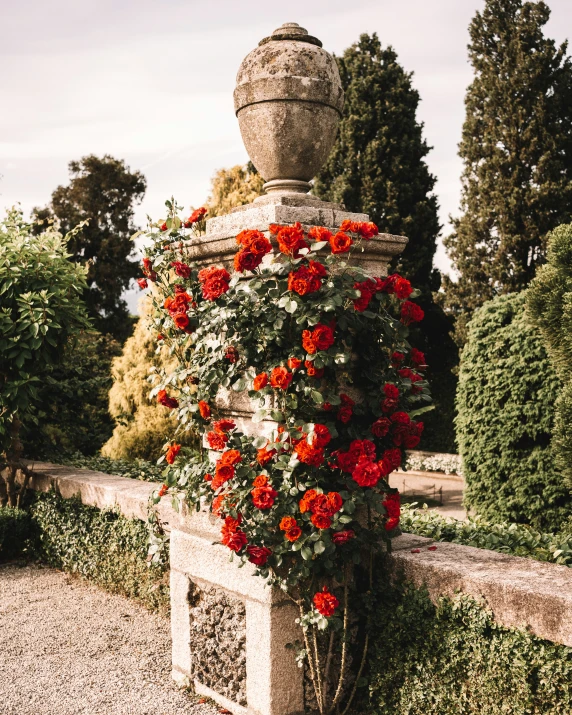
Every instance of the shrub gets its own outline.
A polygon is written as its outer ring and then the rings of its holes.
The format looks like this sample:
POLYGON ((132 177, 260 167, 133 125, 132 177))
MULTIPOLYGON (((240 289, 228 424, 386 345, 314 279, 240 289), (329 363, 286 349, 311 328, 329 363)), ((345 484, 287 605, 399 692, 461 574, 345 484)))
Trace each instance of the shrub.
POLYGON ((441 541, 456 543, 483 549, 488 549, 517 556, 564 565, 572 567, 572 532, 555 534, 539 532, 524 524, 506 523, 491 523, 479 518, 469 518, 463 521, 444 517, 433 511, 426 509, 417 509, 413 505, 404 507, 401 518, 401 524, 403 531, 441 541))
POLYGON ((59 460, 59 464, 67 465, 89 470, 102 472, 106 474, 135 479, 150 481, 163 481, 163 468, 154 463, 139 459, 131 460, 114 459, 100 455, 86 456, 79 453, 73 455, 65 456, 59 460))
POLYGON ((146 524, 140 520, 125 518, 112 508, 102 510, 82 504, 80 498, 64 499, 54 492, 37 495, 29 510, 36 532, 35 555, 47 564, 81 576, 110 591, 138 600, 151 610, 168 613, 169 604, 168 566, 147 565, 148 531, 146 524))
POLYGON ((525 314, 525 293, 497 297, 476 312, 469 326, 468 339, 461 358, 459 386, 457 396, 457 434, 467 487, 465 497, 466 504, 488 520, 527 523, 543 531, 558 529, 570 512, 571 500, 560 473, 556 468, 550 443, 554 419, 554 405, 561 386, 548 359, 541 336, 529 323, 525 314))
POLYGON ((31 531, 31 523, 29 514, 25 511, 21 509, 10 507, 0 507, 0 561, 6 561, 14 559, 20 556, 28 550, 31 531))
POLYGON ((368 680, 368 691, 356 712, 374 715, 500 715, 566 715, 572 711, 572 648, 545 641, 524 631, 506 628, 496 623, 491 613, 469 597, 458 595, 452 599, 440 598, 435 606, 424 591, 410 587, 391 589, 379 587, 376 605, 378 615, 372 627, 368 680))
POLYGON ((544 339, 551 362, 563 385, 555 406, 555 414, 553 443, 556 465, 565 477, 568 487, 572 488, 572 375, 571 369, 572 359, 572 224, 559 226, 549 235, 548 244, 547 264, 540 268, 528 292, 527 305, 532 321, 544 339))

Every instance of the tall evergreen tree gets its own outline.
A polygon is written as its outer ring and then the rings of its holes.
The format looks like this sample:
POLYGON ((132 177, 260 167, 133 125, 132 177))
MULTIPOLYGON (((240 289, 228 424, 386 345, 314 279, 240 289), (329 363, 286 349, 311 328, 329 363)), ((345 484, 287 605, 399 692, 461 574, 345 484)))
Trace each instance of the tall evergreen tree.
POLYGON ((519 291, 529 284, 539 264, 545 261, 547 233, 561 223, 570 222, 572 215, 572 63, 566 54, 567 44, 558 45, 543 35, 543 27, 549 19, 550 10, 544 2, 524 2, 520 0, 487 0, 483 11, 477 13, 470 26, 469 56, 476 74, 466 94, 466 115, 459 152, 464 162, 462 181, 461 217, 453 222, 454 232, 444 241, 459 277, 458 283, 446 279, 446 308, 457 317, 457 342, 463 343, 467 323, 474 309, 497 294, 519 291))
POLYGON ((97 329, 123 342, 131 332, 134 324, 122 295, 132 280, 140 274, 138 263, 133 257, 134 247, 130 237, 137 230, 133 223, 134 205, 142 201, 146 188, 146 179, 139 171, 131 172, 123 160, 118 160, 108 155, 101 157, 90 155, 69 163, 70 181, 69 186, 60 186, 53 192, 50 206, 45 209, 35 209, 37 218, 57 217, 64 234, 85 219, 89 222, 71 240, 68 247, 74 261, 89 264, 87 280, 88 286, 85 296, 86 305, 97 329))
POLYGON ((324 199, 343 203, 351 211, 368 213, 382 232, 408 236, 409 241, 402 255, 397 258, 392 268, 406 275, 421 292, 420 302, 427 316, 413 340, 417 347, 425 351, 437 409, 426 417, 425 448, 450 451, 455 448, 453 420, 456 379, 452 372, 458 361, 457 349, 449 334, 452 328, 451 321, 433 299, 433 292, 440 288, 440 274, 433 266, 437 238, 440 231, 437 199, 433 192, 435 180, 424 160, 430 150, 423 136, 423 124, 416 119, 420 96, 412 84, 412 76, 399 64, 396 53, 391 47, 383 48, 376 34, 364 34, 337 59, 345 95, 344 115, 341 121, 337 141, 325 166, 315 181, 314 193, 324 199))

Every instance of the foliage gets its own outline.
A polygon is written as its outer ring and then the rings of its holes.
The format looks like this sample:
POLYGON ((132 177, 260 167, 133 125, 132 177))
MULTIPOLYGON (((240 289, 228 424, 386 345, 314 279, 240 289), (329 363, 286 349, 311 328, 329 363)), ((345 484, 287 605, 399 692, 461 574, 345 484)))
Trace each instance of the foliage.
POLYGON ((142 200, 146 189, 146 180, 139 171, 131 172, 124 162, 107 155, 100 158, 94 155, 87 155, 80 160, 69 162, 70 182, 68 186, 60 186, 53 192, 50 207, 46 209, 36 209, 36 214, 43 218, 56 218, 63 231, 68 231, 81 222, 85 222, 81 230, 75 234, 68 246, 74 260, 88 267, 87 279, 88 289, 83 293, 89 314, 98 330, 104 333, 110 333, 122 343, 132 331, 133 323, 122 295, 138 272, 137 262, 132 260, 133 248, 131 236, 136 230, 133 224, 134 206, 142 200))
POLYGON ((436 410, 426 419, 425 448, 437 451, 456 451, 453 423, 456 379, 452 372, 458 363, 457 348, 450 336, 453 324, 433 299, 433 292, 440 288, 440 274, 433 266, 437 237, 440 231, 437 199, 434 193, 435 178, 429 171, 425 159, 430 150, 422 135, 423 125, 416 119, 419 95, 412 85, 411 74, 403 70, 392 47, 383 48, 376 34, 364 34, 337 59, 345 94, 345 107, 334 149, 315 182, 314 191, 321 198, 342 203, 351 211, 368 213, 381 232, 407 236, 409 241, 402 254, 396 258, 393 268, 408 277, 420 292, 418 301, 426 315, 423 325, 412 332, 411 343, 425 352, 430 366, 429 376, 434 388, 436 410))
POLYGON ((572 223, 558 227, 548 237, 547 265, 541 267, 528 292, 527 307, 533 322, 544 339, 549 357, 562 383, 563 387, 555 406, 555 418, 552 444, 555 456, 555 463, 566 479, 569 486, 572 490, 572 382, 570 369, 572 350, 572 223))
POLYGON ((565 715, 572 710, 572 648, 545 641, 523 630, 509 629, 496 623, 492 613, 468 596, 458 595, 452 599, 442 598, 434 605, 425 591, 408 586, 389 590, 383 583, 377 585, 376 614, 372 630, 372 651, 369 663, 368 688, 355 712, 379 715, 426 715, 431 712, 440 715, 531 715, 565 715))
POLYGON ((61 362, 42 381, 38 389, 37 423, 23 429, 23 438, 26 445, 26 457, 61 462, 63 456, 79 452, 86 455, 94 455, 110 437, 113 429, 113 422, 108 411, 108 394, 112 384, 111 373, 111 363, 113 358, 119 354, 120 346, 110 335, 102 335, 94 331, 82 333, 75 342, 65 346, 61 362))
POLYGON ((459 154, 464 162, 461 206, 462 216, 453 222, 454 232, 444 241, 459 278, 458 282, 446 280, 446 307, 457 319, 456 335, 461 345, 466 338, 466 325, 474 309, 496 295, 519 291, 526 287, 545 258, 547 232, 571 218, 572 196, 572 63, 566 55, 566 42, 559 46, 544 36, 543 29, 551 12, 545 2, 524 2, 520 0, 487 0, 483 10, 477 13, 470 26, 469 56, 476 74, 465 96, 466 114, 459 154))
POLYGON ((70 455, 66 455, 59 458, 57 463, 64 465, 71 466, 92 471, 98 471, 106 474, 145 481, 159 482, 163 482, 163 468, 154 463, 139 459, 128 460, 122 459, 116 459, 99 455, 87 456, 80 453, 70 455))
POLYGON ((28 550, 31 531, 31 524, 29 514, 22 509, 10 507, 4 507, 0 506, 0 561, 8 561, 19 557, 28 550))
MULTIPOLYGON (((19 434, 21 423, 29 424, 35 420, 40 399, 39 388, 61 359, 63 349, 80 331, 89 325, 80 296, 85 284, 85 269, 68 261, 67 244, 74 234, 63 236, 52 229, 35 237, 19 210, 11 209, 0 226, 0 452, 6 452, 9 463, 15 463, 19 460, 22 450, 19 434)), ((13 473, 8 485, 8 500, 13 507, 15 504, 13 473)))
POLYGON ((414 451, 408 451, 406 457, 405 468, 406 472, 412 470, 417 471, 442 472, 448 475, 453 474, 462 475, 461 459, 457 454, 434 453, 430 453, 414 451))
POLYGON ((305 641, 304 654, 308 658, 321 712, 335 706, 340 694, 326 707, 319 664, 309 650, 310 632, 330 626, 343 630, 342 647, 345 664, 351 571, 366 551, 372 553, 398 525, 399 497, 384 478, 402 461, 402 449, 417 446, 424 425, 414 419, 431 407, 423 354, 408 345, 409 324, 422 320, 423 311, 408 298, 415 296, 409 281, 397 275, 382 279, 366 275, 362 268, 350 264, 351 252, 378 233, 374 224, 345 222, 334 236, 324 227, 314 227, 306 234, 300 225, 268 227, 279 250, 258 230, 239 233, 234 275, 213 266, 199 271, 191 261, 184 226, 173 203, 167 201, 170 217, 148 234, 144 271, 156 286, 156 327, 177 359, 177 369, 163 374, 155 390, 159 403, 176 411, 183 428, 193 423, 214 452, 213 460, 192 457, 176 443, 165 454, 169 468, 160 494, 171 491, 175 505, 182 492, 192 506, 208 505, 224 519, 220 539, 242 563, 250 561, 270 583, 280 584, 299 606, 305 641), (242 393, 260 406, 253 421, 271 420, 264 436, 252 437, 237 430, 232 416, 232 393, 242 393), (340 601, 331 591, 334 580, 342 586, 344 621, 336 615, 340 601))
POLYGON ((404 507, 401 518, 401 527, 406 532, 438 540, 486 549, 547 562, 555 563, 572 567, 572 532, 555 534, 539 532, 526 525, 506 522, 492 523, 480 518, 469 518, 463 521, 444 517, 428 508, 416 509, 414 505, 404 507))
POLYGON ((245 166, 236 165, 228 169, 221 169, 216 172, 211 181, 211 193, 205 205, 208 210, 209 217, 219 216, 228 213, 232 208, 251 203, 256 198, 264 193, 263 188, 264 181, 252 163, 248 162, 245 166))
POLYGON ((36 557, 50 565, 81 576, 110 591, 138 600, 151 610, 168 613, 169 601, 168 566, 147 565, 148 530, 145 523, 136 519, 128 519, 111 509, 102 510, 82 504, 80 498, 64 499, 53 492, 37 494, 30 512, 37 534, 35 552, 36 557))
POLYGON ((557 530, 570 512, 571 498, 554 463, 554 455, 550 445, 554 416, 554 405, 560 390, 560 384, 549 362, 541 336, 528 322, 525 312, 526 293, 498 297, 478 310, 469 325, 467 342, 462 353, 457 401, 457 432, 466 483, 465 502, 478 513, 491 521, 527 523, 540 530, 557 530))
MULTIPOLYGON (((112 368, 113 384, 109 393, 109 410, 116 424, 112 435, 102 449, 102 456, 117 460, 137 460, 156 461, 162 454, 164 445, 174 434, 177 424, 175 419, 164 411, 155 401, 150 402, 150 392, 152 387, 150 383, 151 372, 159 367, 166 369, 174 366, 174 361, 151 330, 150 319, 152 304, 148 297, 141 301, 141 314, 133 335, 125 342, 122 354, 114 359, 112 368)), ((194 434, 189 434, 185 439, 181 436, 184 444, 190 446, 195 443, 194 434)))

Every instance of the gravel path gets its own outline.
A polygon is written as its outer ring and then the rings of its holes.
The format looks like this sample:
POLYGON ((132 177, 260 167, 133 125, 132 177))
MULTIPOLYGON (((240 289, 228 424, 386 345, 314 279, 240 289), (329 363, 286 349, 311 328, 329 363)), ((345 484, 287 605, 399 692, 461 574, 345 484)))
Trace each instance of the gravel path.
POLYGON ((0 568, 0 714, 5 715, 216 715, 220 710, 207 703, 199 704, 196 698, 175 687, 170 674, 170 625, 167 619, 151 614, 133 601, 107 593, 59 571, 34 565, 25 566, 5 565, 0 568))

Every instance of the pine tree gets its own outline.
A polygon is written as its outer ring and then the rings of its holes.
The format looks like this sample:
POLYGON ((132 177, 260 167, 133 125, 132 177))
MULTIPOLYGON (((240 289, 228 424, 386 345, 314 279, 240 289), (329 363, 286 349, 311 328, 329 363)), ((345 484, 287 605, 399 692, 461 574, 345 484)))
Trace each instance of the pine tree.
POLYGON ((337 60, 345 93, 345 106, 336 143, 324 168, 315 180, 314 193, 323 199, 343 203, 349 211, 368 213, 382 232, 407 236, 410 242, 391 268, 408 277, 421 292, 419 301, 427 315, 414 340, 415 345, 426 352, 437 409, 426 418, 425 447, 441 451, 454 449, 453 415, 456 380, 452 371, 458 361, 457 349, 449 335, 453 324, 433 299, 433 292, 440 288, 440 274, 432 265, 440 230, 437 199, 433 192, 435 181, 424 160, 430 150, 423 136, 423 126, 416 117, 420 97, 412 84, 412 76, 399 64, 396 52, 391 47, 383 48, 376 34, 363 34, 357 43, 348 48, 337 60))
POLYGON ((131 238, 136 229, 133 223, 134 205, 142 200, 146 189, 146 180, 139 171, 131 172, 124 162, 107 155, 101 158, 91 155, 69 163, 70 181, 69 186, 60 186, 53 192, 50 207, 43 209, 34 209, 38 218, 57 218, 64 234, 83 221, 89 221, 71 240, 68 247, 74 261, 88 264, 88 288, 84 296, 88 311, 99 331, 111 334, 122 343, 132 331, 133 321, 129 314, 126 303, 121 296, 132 280, 140 274, 139 264, 133 257, 134 248, 131 238))
POLYGON ((524 2, 520 0, 487 0, 483 11, 477 13, 470 26, 469 56, 476 74, 466 94, 466 115, 459 152, 464 162, 462 181, 461 217, 453 222, 454 232, 444 241, 459 277, 458 282, 446 280, 446 308, 457 317, 457 342, 463 343, 467 323, 473 310, 495 295, 523 290, 534 276, 537 266, 545 261, 547 233, 561 223, 569 222, 572 214, 572 63, 566 53, 566 42, 559 46, 543 35, 543 27, 549 19, 550 10, 544 2, 524 2))

